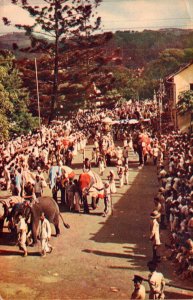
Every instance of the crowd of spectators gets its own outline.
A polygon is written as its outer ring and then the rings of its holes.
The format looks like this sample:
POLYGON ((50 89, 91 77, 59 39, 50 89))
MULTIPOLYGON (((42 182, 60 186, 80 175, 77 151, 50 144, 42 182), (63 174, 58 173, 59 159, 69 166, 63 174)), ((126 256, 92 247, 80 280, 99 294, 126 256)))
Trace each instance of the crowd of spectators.
MULTIPOLYGON (((158 192, 154 199, 154 208, 151 217, 156 214, 160 221, 160 231, 168 228, 170 233, 169 237, 169 241, 165 246, 169 252, 168 257, 175 265, 175 272, 182 279, 192 279, 193 273, 193 140, 188 133, 173 132, 167 135, 163 135, 158 146, 162 152, 162 159, 158 167, 158 179, 160 183, 160 187, 158 192), (164 140, 164 146, 162 143, 164 140)), ((160 252, 159 250, 161 242, 154 242, 153 248, 157 250, 156 256, 154 258, 158 260, 160 259, 160 252)))

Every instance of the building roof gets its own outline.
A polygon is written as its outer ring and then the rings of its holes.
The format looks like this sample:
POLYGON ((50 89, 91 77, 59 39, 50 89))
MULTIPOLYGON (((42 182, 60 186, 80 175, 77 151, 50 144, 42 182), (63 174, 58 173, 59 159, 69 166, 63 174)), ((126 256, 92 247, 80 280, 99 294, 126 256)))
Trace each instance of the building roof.
POLYGON ((193 60, 187 64, 183 66, 177 71, 171 74, 166 77, 166 81, 167 80, 173 79, 172 78, 186 69, 190 66, 193 65, 193 60))

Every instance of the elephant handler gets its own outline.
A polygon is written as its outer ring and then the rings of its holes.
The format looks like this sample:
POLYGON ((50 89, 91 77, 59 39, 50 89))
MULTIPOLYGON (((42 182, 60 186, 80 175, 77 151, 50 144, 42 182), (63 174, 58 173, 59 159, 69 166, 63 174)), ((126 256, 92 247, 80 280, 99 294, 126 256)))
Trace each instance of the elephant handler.
POLYGON ((26 245, 27 237, 27 225, 24 218, 23 218, 22 214, 19 214, 19 221, 17 225, 17 229, 18 237, 19 246, 22 250, 23 248, 24 253, 24 257, 28 256, 27 255, 27 249, 26 245))
POLYGON ((43 211, 40 217, 39 226, 39 234, 38 234, 41 244, 41 256, 44 257, 46 256, 46 253, 51 253, 52 251, 52 247, 49 243, 49 241, 51 237, 51 227, 49 222, 45 217, 43 211))

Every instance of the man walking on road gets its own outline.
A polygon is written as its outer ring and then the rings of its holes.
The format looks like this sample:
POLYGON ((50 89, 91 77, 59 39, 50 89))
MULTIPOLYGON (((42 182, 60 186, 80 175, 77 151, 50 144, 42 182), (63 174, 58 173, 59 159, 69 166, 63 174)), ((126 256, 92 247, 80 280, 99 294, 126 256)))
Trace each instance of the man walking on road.
POLYGON ((156 210, 155 210, 151 213, 150 228, 150 239, 152 243, 153 256, 153 260, 156 261, 157 261, 161 258, 158 255, 157 251, 160 246, 161 242, 160 241, 160 231, 159 233, 160 228, 158 220, 160 217, 160 213, 156 210))
POLYGON ((24 252, 24 257, 27 256, 27 249, 26 245, 27 237, 27 225, 25 221, 25 220, 21 214, 19 216, 19 221, 17 225, 17 229, 18 237, 19 246, 24 252))
POLYGON ((39 225, 39 236, 41 244, 41 253, 42 257, 45 257, 46 255, 46 253, 51 253, 52 249, 52 247, 49 243, 49 242, 51 235, 51 227, 49 222, 45 217, 44 213, 42 213, 40 218, 39 225))
POLYGON ((156 271, 157 267, 157 264, 153 262, 149 262, 148 265, 150 273, 148 277, 149 281, 150 292, 149 293, 149 299, 165 299, 164 291, 165 285, 165 281, 164 277, 162 273, 156 271))

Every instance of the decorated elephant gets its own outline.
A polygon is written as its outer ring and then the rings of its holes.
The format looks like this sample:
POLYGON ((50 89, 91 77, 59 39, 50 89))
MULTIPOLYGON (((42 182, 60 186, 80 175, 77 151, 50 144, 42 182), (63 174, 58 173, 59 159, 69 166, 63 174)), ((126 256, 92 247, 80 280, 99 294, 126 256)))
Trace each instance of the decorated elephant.
POLYGON ((141 166, 147 162, 147 158, 148 152, 149 154, 151 150, 150 143, 151 141, 149 137, 146 133, 142 132, 138 132, 138 133, 133 134, 133 146, 135 153, 136 151, 139 157, 139 162, 140 166, 141 166))
POLYGON ((57 204, 52 197, 46 196, 38 198, 38 202, 34 203, 32 206, 26 203, 27 202, 22 203, 18 203, 14 205, 11 212, 11 216, 13 225, 17 223, 19 213, 23 214, 27 222, 29 227, 28 229, 32 231, 32 236, 34 243, 37 243, 37 239, 38 227, 41 214, 43 212, 50 223, 54 224, 56 232, 56 237, 59 233, 60 235, 59 222, 59 217, 61 217, 63 223, 66 228, 67 228, 71 227, 69 225, 65 223, 60 213, 59 208, 57 204))
POLYGON ((84 213, 89 213, 89 210, 88 201, 87 197, 90 196, 92 200, 91 205, 93 209, 96 209, 97 208, 97 204, 100 198, 104 198, 104 189, 102 181, 99 175, 96 173, 90 170, 91 171, 86 171, 79 175, 79 185, 82 196, 82 199, 84 207, 84 213))

